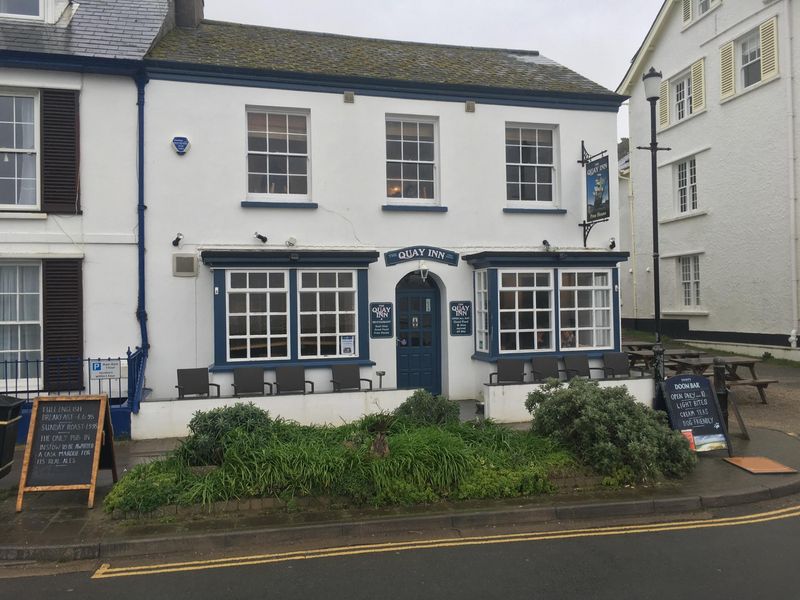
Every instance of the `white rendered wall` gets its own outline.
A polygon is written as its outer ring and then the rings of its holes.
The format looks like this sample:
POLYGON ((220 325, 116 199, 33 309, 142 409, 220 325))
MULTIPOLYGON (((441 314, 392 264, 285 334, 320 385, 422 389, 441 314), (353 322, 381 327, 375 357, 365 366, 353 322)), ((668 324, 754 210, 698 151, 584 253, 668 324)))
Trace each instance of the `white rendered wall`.
POLYGON ((137 160, 136 86, 130 78, 28 70, 0 69, 0 86, 4 91, 37 90, 44 88, 80 90, 80 201, 82 214, 73 216, 10 212, 0 213, 0 260, 56 258, 83 258, 84 332, 84 355, 88 357, 125 356, 125 350, 139 342, 139 332, 135 317, 137 290, 136 236, 137 160))
MULTIPOLYGON (((643 62, 645 71, 652 65, 667 79, 675 77, 699 59, 705 58, 706 109, 676 124, 671 106, 671 127, 658 131, 658 144, 672 151, 659 153, 658 181, 662 311, 665 318, 689 319, 691 330, 786 334, 793 328, 792 221, 789 180, 797 177, 790 160, 791 120, 789 98, 789 23, 786 2, 725 2, 685 29, 682 25, 679 7, 674 8, 667 24, 643 62), (747 33, 774 15, 778 15, 778 49, 780 76, 741 93, 726 102, 720 103, 720 46, 747 33), (676 162, 696 154, 699 216, 678 220, 676 162), (701 307, 683 307, 676 255, 700 253, 701 307)), ((647 151, 631 150, 636 246, 632 250, 636 255, 636 302, 625 300, 623 317, 653 319, 652 237, 650 155, 647 151)), ((630 92, 630 148, 650 144, 650 116, 639 72, 630 92)), ((620 269, 622 288, 632 287, 633 273, 620 269)))

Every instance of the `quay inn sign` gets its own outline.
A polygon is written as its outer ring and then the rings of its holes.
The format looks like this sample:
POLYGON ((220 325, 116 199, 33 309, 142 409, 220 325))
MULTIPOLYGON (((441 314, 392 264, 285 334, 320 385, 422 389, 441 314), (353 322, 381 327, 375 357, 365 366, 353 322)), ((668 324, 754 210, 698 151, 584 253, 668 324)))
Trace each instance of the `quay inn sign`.
POLYGON ((453 266, 458 266, 459 254, 453 251, 429 246, 414 246, 390 251, 384 253, 385 265, 390 266, 405 262, 417 260, 424 260, 438 262, 453 266))

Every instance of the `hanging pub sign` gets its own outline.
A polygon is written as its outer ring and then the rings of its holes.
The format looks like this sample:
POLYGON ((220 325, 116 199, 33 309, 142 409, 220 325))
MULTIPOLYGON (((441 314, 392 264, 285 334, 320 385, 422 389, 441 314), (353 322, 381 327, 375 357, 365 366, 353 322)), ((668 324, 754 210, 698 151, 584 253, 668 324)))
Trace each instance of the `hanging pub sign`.
POLYGON ((593 222, 608 219, 610 216, 609 157, 605 156, 586 163, 586 197, 587 205, 586 222, 593 222))
POLYGON ((732 448, 716 395, 707 377, 695 375, 678 375, 665 380, 663 390, 663 396, 672 429, 679 431, 688 439, 693 450, 698 452, 722 449, 727 449, 729 454, 732 454, 732 448))
POLYGON ((390 302, 377 302, 369 304, 370 334, 370 338, 394 338, 393 327, 393 304, 390 302))
POLYGON ((450 336, 472 336, 472 301, 452 301, 449 303, 450 313, 450 336))
POLYGON ((415 246, 389 251, 384 253, 385 265, 390 266, 404 262, 422 260, 438 262, 453 266, 458 266, 459 254, 451 250, 427 246, 415 246))

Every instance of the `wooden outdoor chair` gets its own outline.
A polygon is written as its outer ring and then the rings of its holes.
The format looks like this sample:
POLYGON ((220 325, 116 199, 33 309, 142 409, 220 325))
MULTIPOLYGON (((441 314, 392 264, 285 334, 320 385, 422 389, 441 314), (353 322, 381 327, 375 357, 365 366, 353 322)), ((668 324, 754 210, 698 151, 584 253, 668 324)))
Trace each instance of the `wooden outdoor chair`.
POLYGON ((178 398, 183 398, 188 395, 194 395, 211 397, 210 390, 212 387, 216 389, 216 397, 220 397, 220 385, 209 382, 209 373, 207 368, 193 368, 191 369, 177 369, 177 375, 178 385, 174 386, 178 389, 178 398))
POLYGON ((264 369, 257 367, 240 367, 234 369, 233 374, 234 380, 232 384, 234 391, 234 396, 239 397, 243 395, 257 395, 261 396, 265 395, 265 389, 268 389, 268 395, 273 395, 273 387, 271 383, 264 381, 264 369))
POLYGON ((496 363, 497 372, 490 373, 489 382, 490 385, 498 385, 508 383, 514 384, 524 382, 524 367, 525 361, 516 359, 498 359, 496 363))
POLYGON ((331 383, 333 384, 334 392, 361 390, 361 382, 367 382, 369 391, 373 389, 373 384, 372 379, 360 378, 360 370, 359 365, 349 364, 343 365, 332 365, 331 369, 332 373, 331 383))
POLYGON ((311 393, 314 393, 314 383, 305 379, 305 368, 302 366, 281 366, 276 368, 276 381, 275 386, 277 394, 286 394, 293 393, 306 394, 306 385, 310 386, 311 393))
POLYGON ((532 373, 533 381, 537 383, 542 383, 549 379, 559 379, 561 371, 559 368, 559 358, 555 356, 540 356, 532 358, 532 373))

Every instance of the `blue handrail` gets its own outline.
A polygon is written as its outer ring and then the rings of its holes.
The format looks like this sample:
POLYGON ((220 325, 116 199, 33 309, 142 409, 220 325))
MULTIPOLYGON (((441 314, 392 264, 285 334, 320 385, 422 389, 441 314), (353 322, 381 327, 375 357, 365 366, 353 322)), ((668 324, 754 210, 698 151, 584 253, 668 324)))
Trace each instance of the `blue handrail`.
POLYGON ((127 352, 128 368, 128 398, 132 414, 138 414, 143 396, 144 392, 145 371, 147 355, 142 348, 137 347, 135 351, 131 352, 130 347, 127 352))

